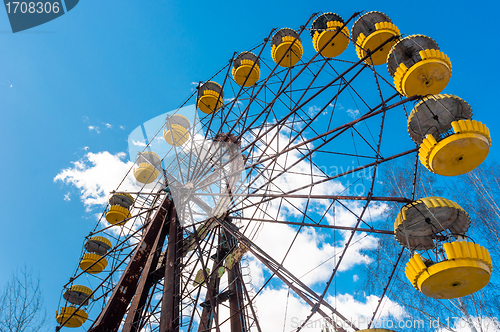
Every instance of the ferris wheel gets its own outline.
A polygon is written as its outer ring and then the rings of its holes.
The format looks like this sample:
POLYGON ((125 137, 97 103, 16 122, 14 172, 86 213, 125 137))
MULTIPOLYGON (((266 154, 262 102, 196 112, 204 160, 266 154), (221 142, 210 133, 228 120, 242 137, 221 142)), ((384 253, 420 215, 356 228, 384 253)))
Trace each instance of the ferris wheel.
POLYGON ((261 43, 250 49, 233 54, 230 62, 200 84, 178 109, 161 115, 137 128, 130 136, 130 154, 135 163, 116 190, 109 195, 109 203, 95 227, 85 239, 75 273, 64 287, 56 317, 59 327, 98 331, 267 331, 269 316, 290 332, 301 330, 310 322, 321 318, 340 332, 359 329, 335 302, 337 278, 347 267, 362 263, 362 250, 373 248, 365 243, 381 237, 395 237, 392 244, 399 249, 390 274, 377 277, 383 280, 376 291, 379 300, 368 324, 369 329, 379 316, 395 274, 404 269, 413 293, 436 299, 453 299, 472 294, 488 285, 493 267, 488 251, 466 235, 471 221, 467 212, 449 198, 437 197, 399 197, 385 193, 378 173, 384 165, 410 155, 417 161, 407 184, 414 187, 418 170, 450 177, 470 172, 486 159, 491 142, 488 127, 472 118, 472 107, 456 95, 441 94, 453 74, 451 61, 432 38, 421 35, 403 36, 389 17, 381 12, 355 13, 345 20, 335 13, 315 13, 298 29, 274 29, 261 43), (288 289, 290 295, 309 307, 297 326, 291 327, 287 301, 259 311, 267 287, 288 289), (392 229, 377 228, 377 220, 388 203, 401 207, 392 229), (410 137, 402 137, 393 124, 406 125, 410 137), (133 188, 124 186, 128 178, 135 181, 133 188), (405 268, 402 254, 410 255, 405 268), (346 51, 352 42, 356 52, 346 51), (324 241, 319 246, 306 240, 324 241), (397 144, 404 139, 415 144, 397 144))

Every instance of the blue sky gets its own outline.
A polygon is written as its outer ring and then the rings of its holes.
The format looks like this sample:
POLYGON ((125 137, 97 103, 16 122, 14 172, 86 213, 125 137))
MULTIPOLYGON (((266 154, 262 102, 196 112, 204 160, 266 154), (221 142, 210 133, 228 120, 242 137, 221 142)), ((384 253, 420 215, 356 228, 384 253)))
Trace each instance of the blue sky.
MULTIPOLYGON (((141 123, 178 107, 192 91, 194 82, 204 80, 225 65, 235 51, 243 51, 261 42, 272 28, 288 27, 297 28, 314 12, 334 11, 346 19, 356 10, 377 10, 388 14, 404 34, 424 34, 434 38, 452 61, 453 73, 450 83, 444 92, 460 96, 472 105, 475 119, 486 123, 491 131, 493 142, 490 158, 498 157, 496 146, 498 116, 497 103, 499 70, 496 61, 498 47, 495 38, 498 5, 492 1, 472 5, 470 1, 421 1, 417 3, 396 3, 387 1, 327 2, 292 1, 288 2, 253 1, 244 3, 225 1, 212 2, 160 1, 143 2, 126 0, 116 2, 85 0, 69 13, 51 22, 24 32, 11 34, 6 12, 0 9, 0 91, 1 109, 0 136, 2 161, 0 168, 3 179, 1 199, 4 204, 0 237, 1 265, 0 286, 15 268, 24 264, 40 273, 50 322, 55 326, 52 314, 56 308, 62 286, 72 274, 80 255, 82 240, 95 224, 94 215, 86 212, 77 191, 53 180, 56 175, 89 152, 127 152, 127 135, 141 123), (71 201, 63 200, 69 192, 71 201)), ((310 40, 307 36, 303 41, 307 54, 312 55, 310 40)), ((349 58, 355 57, 351 46, 349 58)))

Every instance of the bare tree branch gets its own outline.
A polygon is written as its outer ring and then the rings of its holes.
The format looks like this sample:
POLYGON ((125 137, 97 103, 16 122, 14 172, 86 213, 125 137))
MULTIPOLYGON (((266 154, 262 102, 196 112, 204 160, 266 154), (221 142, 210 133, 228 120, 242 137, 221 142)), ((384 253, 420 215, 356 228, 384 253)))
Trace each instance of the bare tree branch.
POLYGON ((47 322, 45 309, 43 303, 42 292, 40 286, 40 281, 38 277, 34 277, 31 270, 25 266, 13 274, 5 286, 0 295, 0 332, 37 332, 43 330, 47 322))

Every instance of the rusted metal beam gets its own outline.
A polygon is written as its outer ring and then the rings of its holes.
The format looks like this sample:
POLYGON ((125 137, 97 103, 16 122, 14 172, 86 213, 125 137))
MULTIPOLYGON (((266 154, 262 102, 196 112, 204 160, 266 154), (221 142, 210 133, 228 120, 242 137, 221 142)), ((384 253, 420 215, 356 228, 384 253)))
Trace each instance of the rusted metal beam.
MULTIPOLYGON (((319 199, 347 200, 357 200, 364 201, 370 198, 367 196, 353 196, 331 195, 318 195, 296 194, 289 194, 285 193, 281 194, 269 194, 265 193, 263 194, 231 194, 231 196, 240 197, 252 197, 275 198, 284 198, 319 199)), ((380 197, 374 196, 369 199, 375 201, 387 201, 403 203, 410 203, 412 200, 402 197, 380 197)), ((201 193, 196 193, 197 196, 217 196, 219 197, 223 195, 216 193, 203 193, 199 192, 201 193)))
POLYGON ((180 288, 180 274, 179 265, 181 256, 179 243, 182 239, 182 231, 176 213, 175 205, 169 216, 169 230, 165 271, 163 295, 161 310, 160 323, 159 331, 164 332, 178 332, 180 323, 180 304, 179 302, 180 296, 179 292, 180 288))
MULTIPOLYGON (((245 326, 244 304, 243 300, 241 268, 239 262, 235 262, 232 268, 227 271, 228 275, 229 289, 231 293, 229 300, 230 316, 230 320, 231 332, 239 332, 246 331, 245 326)), ((231 247, 236 248, 237 242, 235 238, 228 232, 224 232, 227 241, 231 247)), ((226 222, 230 222, 229 221, 226 217, 226 222)))
POLYGON ((142 274, 135 294, 129 309, 127 315, 122 331, 123 332, 136 332, 140 330, 141 317, 144 310, 144 306, 148 297, 151 288, 155 282, 152 272, 156 269, 163 244, 165 240, 168 228, 168 224, 164 222, 161 226, 152 249, 148 258, 142 274))
POLYGON ((241 274, 237 273, 239 272, 240 265, 239 263, 235 263, 232 269, 228 271, 228 277, 229 287, 231 294, 229 299, 230 315, 230 320, 231 332, 242 332, 243 328, 244 321, 244 314, 243 307, 244 309, 241 281, 241 274))
MULTIPOLYGON (((310 227, 322 228, 342 230, 354 230, 355 228, 350 226, 330 225, 311 223, 306 223, 286 221, 275 220, 255 218, 250 218, 235 216, 233 216, 233 219, 257 221, 272 223, 291 225, 297 226, 310 227)), ((390 230, 383 230, 368 228, 356 228, 356 231, 370 233, 394 235, 394 231, 390 230)))
POLYGON ((134 254, 121 277, 105 307, 89 330, 89 332, 114 332, 118 330, 125 314, 128 306, 134 295, 138 285, 138 282, 152 248, 158 232, 165 220, 171 201, 168 197, 165 197, 159 207, 144 236, 138 244, 134 254))
POLYGON ((208 279, 207 286, 207 293, 205 298, 205 302, 209 301, 210 305, 203 308, 201 317, 198 329, 199 332, 206 331, 210 331, 212 327, 213 315, 215 314, 212 309, 212 302, 215 306, 215 300, 219 292, 220 279, 217 270, 222 259, 221 250, 221 237, 222 236, 218 235, 218 241, 216 258, 213 263, 211 273, 208 279))

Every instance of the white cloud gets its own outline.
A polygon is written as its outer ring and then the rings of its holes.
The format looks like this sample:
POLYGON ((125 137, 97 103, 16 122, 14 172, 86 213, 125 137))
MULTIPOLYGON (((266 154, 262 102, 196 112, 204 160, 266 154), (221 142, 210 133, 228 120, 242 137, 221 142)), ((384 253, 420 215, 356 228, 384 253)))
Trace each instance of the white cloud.
MULTIPOLYGON (((277 289, 265 288, 262 292, 256 299, 256 304, 260 325, 267 328, 264 330, 275 331, 294 331, 300 326, 311 312, 311 307, 296 295, 293 291, 286 288, 277 289)), ((342 315, 349 320, 352 324, 361 329, 366 328, 371 316, 381 298, 373 295, 367 296, 365 302, 359 301, 349 294, 340 294, 335 298, 329 295, 326 299, 328 303, 337 308, 342 315)), ((404 308, 395 302, 386 297, 383 300, 376 319, 375 324, 379 324, 381 320, 386 321, 391 320, 396 324, 400 321, 404 320, 408 315, 404 308)), ((320 315, 316 312, 308 321, 301 330, 318 332, 322 331, 325 326, 329 326, 331 331, 331 325, 320 315)), ((328 309, 321 305, 321 309, 330 317, 334 318, 336 322, 347 330, 353 331, 347 323, 342 321, 328 309)))
MULTIPOLYGON (((295 241, 284 263, 285 268, 286 268, 303 282, 310 285, 326 281, 329 277, 336 264, 336 259, 344 249, 345 241, 341 241, 335 244, 328 243, 323 236, 319 235, 316 230, 310 227, 305 228, 297 235, 297 231, 289 226, 269 223, 265 223, 262 230, 259 234, 256 244, 268 253, 277 261, 281 262, 293 241, 295 241), (278 238, 275 234, 280 234, 278 238)), ((375 249, 378 245, 378 241, 373 237, 359 234, 354 237, 353 243, 347 251, 339 268, 338 272, 344 272, 358 265, 370 263, 371 259, 367 256, 362 254, 362 250, 371 249, 375 249)))
POLYGON ((106 129, 111 129, 112 127, 112 125, 108 123, 104 123, 104 124, 106 127, 106 129))
POLYGON ((350 117, 354 119, 355 119, 360 116, 360 111, 356 109, 357 110, 349 109, 346 111, 349 116, 350 117))
POLYGON ((312 117, 316 115, 321 109, 320 107, 313 105, 308 107, 308 112, 307 110, 308 115, 312 117))
POLYGON ((94 131, 92 130, 96 131, 97 134, 100 134, 100 128, 96 126, 89 125, 88 127, 89 131, 94 131))
POLYGON ((124 127, 124 126, 121 125, 118 127, 122 130, 126 129, 124 127))
POLYGON ((9 87, 10 88, 14 87, 13 86, 10 81, 6 80, 5 82, 1 82, 0 84, 2 85, 6 83, 7 83, 7 84, 9 87))
MULTIPOLYGON (((267 288, 256 298, 257 313, 260 325, 266 331, 292 331, 299 327, 300 323, 311 313, 311 307, 301 299, 292 291, 289 292, 287 288, 275 289, 267 288)), ((311 319, 312 324, 305 325, 304 329, 308 331, 320 331, 321 325, 313 326, 320 317, 317 313, 311 319)))
MULTIPOLYGON (((235 99, 236 98, 228 98, 223 100, 225 101, 223 102, 228 103, 233 102, 235 99)), ((242 101, 236 100, 235 103, 236 104, 242 105, 244 103, 240 102, 242 101)))
POLYGON ((64 201, 71 201, 70 194, 69 192, 65 194, 64 197, 64 201))
POLYGON ((136 141, 132 139, 132 144, 136 146, 146 147, 147 146, 145 142, 137 141, 136 141))
MULTIPOLYGON (((111 191, 116 189, 133 164, 131 161, 124 161, 126 154, 122 152, 114 155, 106 151, 103 152, 95 153, 88 152, 81 160, 73 162, 73 167, 65 169, 55 176, 54 181, 61 181, 66 184, 73 185, 80 190, 80 196, 86 207, 90 208, 96 205, 106 204, 108 195, 111 191)), ((135 181, 130 173, 118 190, 135 190, 135 181)))
POLYGON ((359 276, 357 275, 353 275, 353 282, 357 282, 359 280, 359 276))

